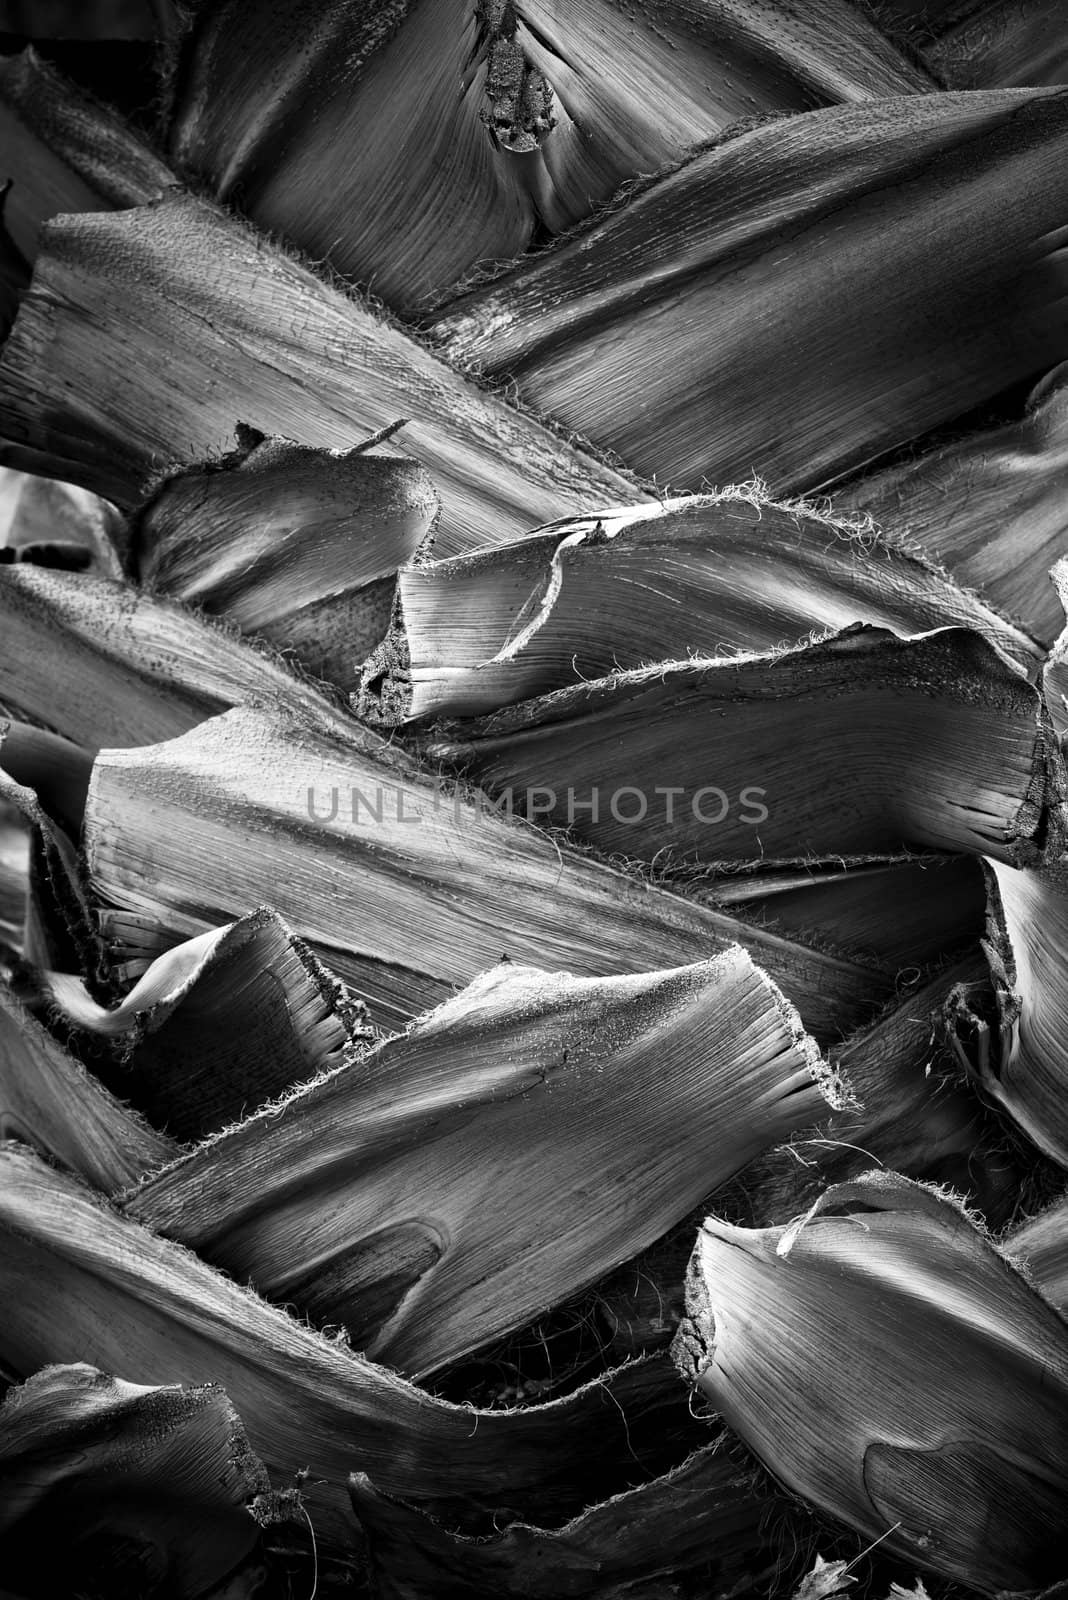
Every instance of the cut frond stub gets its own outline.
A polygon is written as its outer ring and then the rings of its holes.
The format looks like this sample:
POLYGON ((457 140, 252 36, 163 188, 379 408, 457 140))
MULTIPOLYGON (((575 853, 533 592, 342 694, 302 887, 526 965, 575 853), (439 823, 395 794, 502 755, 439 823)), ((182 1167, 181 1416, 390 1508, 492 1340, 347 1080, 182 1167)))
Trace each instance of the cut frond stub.
POLYGON ((959 1054, 986 1095, 1003 1109, 1045 1155, 1063 1167, 1068 1166, 1068 877, 1068 858, 1062 857, 1038 870, 1015 870, 999 862, 987 863, 988 909, 984 949, 990 969, 990 984, 959 988, 950 998, 946 1017, 959 1054))
POLYGON ((369 730, 339 715, 330 727, 283 711, 242 707, 182 737, 139 751, 105 750, 97 759, 87 807, 85 838, 90 874, 106 935, 118 945, 129 979, 164 949, 268 903, 366 1003, 377 1026, 401 1026, 503 958, 589 977, 654 970, 700 961, 729 943, 740 943, 783 989, 813 1034, 848 1026, 884 987, 877 971, 808 948, 672 894, 565 847, 480 797, 444 781, 369 730))
POLYGON ((155 1230, 183 1242, 270 1298, 347 1329, 354 1345, 399 1370, 420 1376, 531 1320, 652 1243, 755 1154, 839 1101, 834 1081, 792 1008, 739 947, 700 965, 631 977, 582 980, 505 963, 405 1032, 202 1147, 125 1199, 125 1209, 155 1230))
POLYGON ((156 959, 118 1005, 110 1009, 94 1003, 81 980, 67 974, 49 973, 41 980, 54 1010, 56 1024, 112 1050, 116 1059, 107 1075, 113 1087, 178 1140, 190 1141, 208 1136, 299 1084, 337 1066, 370 1045, 374 1037, 363 1008, 269 909, 264 907, 237 922, 192 939, 156 959))
POLYGON ((528 815, 544 817, 602 849, 648 860, 659 855, 680 862, 790 861, 893 852, 909 845, 990 856, 1017 865, 1041 860, 1065 790, 1061 757, 1043 701, 1021 669, 970 629, 947 628, 910 638, 864 625, 778 655, 669 662, 578 684, 451 730, 453 739, 432 737, 425 746, 430 757, 464 772, 492 795, 525 796, 528 815))
POLYGON ((354 689, 357 665, 381 639, 388 627, 396 570, 427 544, 441 507, 431 478, 416 462, 354 450, 337 452, 251 436, 257 441, 210 467, 191 468, 166 480, 134 518, 132 566, 144 586, 221 617, 294 657, 309 674, 354 689))
POLYGON ((393 635, 364 669, 359 712, 384 723, 445 715, 468 718, 584 680, 658 661, 781 648, 819 632, 863 621, 907 634, 950 625, 971 626, 1034 675, 1041 654, 1027 636, 918 557, 888 542, 859 518, 854 525, 813 509, 776 504, 755 486, 565 521, 495 549, 440 561, 419 561, 402 568, 398 577, 399 618, 393 635))
POLYGON ((48 1367, 8 1394, 0 1411, 0 1537, 4 1552, 4 1584, 26 1600, 52 1600, 59 1595, 166 1595, 169 1600, 198 1600, 225 1585, 226 1596, 250 1600, 259 1587, 256 1557, 261 1531, 247 1508, 271 1487, 266 1472, 249 1447, 240 1419, 224 1393, 216 1387, 141 1386, 82 1365, 48 1367))
POLYGON ((700 1233, 688 1280, 688 1317, 675 1341, 679 1366, 782 1483, 883 1549, 988 1594, 1036 1592, 1064 1578, 1068 1570, 1068 1490, 1063 1473, 1068 1445, 1068 1327, 955 1204, 936 1191, 891 1174, 873 1174, 833 1188, 790 1225, 751 1231, 710 1218, 700 1233))
POLYGON ((438 547, 442 555, 493 544, 594 504, 626 504, 651 499, 631 480, 461 375, 369 302, 341 293, 231 216, 190 195, 176 194, 130 212, 63 217, 47 225, 34 279, 4 352, 0 434, 5 462, 82 484, 126 509, 141 502, 165 470, 206 462, 232 451, 236 424, 317 448, 348 450, 406 418, 402 445, 387 444, 386 453, 415 457, 434 478, 443 505, 438 547))

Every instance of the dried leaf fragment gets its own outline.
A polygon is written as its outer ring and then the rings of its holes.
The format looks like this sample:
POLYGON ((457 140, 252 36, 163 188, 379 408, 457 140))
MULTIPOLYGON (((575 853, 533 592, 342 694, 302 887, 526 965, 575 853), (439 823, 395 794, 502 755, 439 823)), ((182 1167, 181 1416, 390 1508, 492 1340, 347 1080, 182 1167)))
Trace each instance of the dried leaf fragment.
POLYGON ((21 565, 0 569, 0 690, 6 703, 88 749, 141 744, 179 734, 231 705, 259 697, 277 698, 312 715, 333 713, 315 691, 286 672, 276 661, 191 614, 185 607, 106 579, 21 565))
POLYGON ((338 452, 253 437, 224 462, 191 468, 166 480, 134 517, 132 565, 141 584, 229 621, 295 657, 310 674, 351 689, 357 664, 381 638, 388 624, 395 571, 429 541, 441 507, 430 476, 413 461, 367 454, 364 449, 338 452))
POLYGON ((841 1560, 826 1561, 817 1553, 812 1570, 804 1577, 791 1600, 825 1600, 844 1593, 856 1583, 856 1578, 848 1574, 848 1564, 841 1560))

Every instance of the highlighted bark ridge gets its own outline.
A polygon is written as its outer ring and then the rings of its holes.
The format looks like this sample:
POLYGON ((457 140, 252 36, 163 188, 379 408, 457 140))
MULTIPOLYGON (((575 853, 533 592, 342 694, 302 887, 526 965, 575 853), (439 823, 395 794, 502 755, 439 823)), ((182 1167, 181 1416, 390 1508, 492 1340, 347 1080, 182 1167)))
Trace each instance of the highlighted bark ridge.
MULTIPOLYGON (((650 498, 635 483, 456 372, 366 298, 344 295, 229 215, 191 196, 174 193, 163 201, 122 213, 65 217, 48 224, 34 281, 3 354, 4 389, 0 412, 0 448, 10 464, 77 482, 123 507, 139 504, 163 471, 201 464, 233 450, 236 421, 270 436, 319 449, 348 451, 404 417, 403 447, 432 477, 443 506, 436 547, 441 555, 503 540, 595 504, 630 504, 650 498), (142 357, 132 368, 125 357, 132 340, 142 357)), ((474 129, 488 166, 497 160, 477 116, 474 129)))
POLYGON ((760 474, 777 495, 820 490, 1068 356, 1062 312, 1063 168, 1068 141, 1068 91, 1027 89, 892 98, 768 122, 700 149, 617 207, 444 304, 430 330, 449 358, 514 382, 521 399, 679 493, 760 474))
POLYGON ((432 477, 413 459, 370 454, 366 445, 335 451, 292 443, 238 427, 239 447, 225 458, 197 463, 164 479, 132 519, 130 569, 144 587, 220 617, 295 658, 309 674, 347 688, 356 686, 355 664, 380 641, 389 624, 396 569, 432 539, 441 506, 432 477))

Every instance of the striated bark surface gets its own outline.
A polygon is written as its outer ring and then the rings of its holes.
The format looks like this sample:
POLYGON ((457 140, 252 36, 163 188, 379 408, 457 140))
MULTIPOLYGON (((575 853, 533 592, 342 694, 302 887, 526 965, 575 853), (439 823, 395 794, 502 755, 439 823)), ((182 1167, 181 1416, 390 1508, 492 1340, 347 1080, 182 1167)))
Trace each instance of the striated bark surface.
POLYGON ((695 155, 630 198, 623 208, 450 303, 431 327, 444 352, 493 374, 512 377, 522 398, 679 492, 764 477, 774 495, 821 488, 1068 356, 1063 306, 1063 171, 1068 148, 1068 91, 1020 89, 894 99, 814 112, 761 126, 695 155))
POLYGON ((857 9, 838 0, 817 0, 773 14, 756 0, 664 0, 655 7, 619 7, 605 0, 440 0, 433 7, 400 0, 384 5, 358 0, 232 0, 199 8, 170 134, 174 161, 208 181, 215 193, 407 314, 480 263, 515 258, 536 238, 568 229, 609 198, 623 182, 656 170, 741 118, 933 88, 925 69, 900 55, 857 9))
POLYGON ((740 948, 700 965, 628 978, 582 979, 504 964, 393 1039, 201 1147, 124 1198, 124 1209, 157 1231, 181 1241, 268 1297, 347 1330, 353 1343, 373 1358, 419 1378, 511 1330, 575 1293, 665 1232, 756 1153, 841 1101, 841 1093, 793 1009, 740 948))
POLYGON ((1039 862, 1056 844, 1065 784, 1060 752, 1045 703, 1020 669, 969 629, 947 628, 909 638, 860 624, 823 641, 773 655, 667 662, 566 688, 425 739, 425 755, 462 771, 496 796, 518 793, 528 815, 545 817, 601 848, 641 859, 697 863, 813 860, 890 852, 908 845, 986 855, 1017 866, 1039 862))
POLYGON ((742 943, 797 1006, 809 1030, 824 1034, 857 1021, 860 1003, 876 999, 886 981, 877 970, 809 949, 662 890, 563 846, 532 827, 436 780, 434 773, 341 716, 333 727, 301 720, 287 711, 244 708, 215 719, 187 736, 140 751, 105 751, 97 760, 86 813, 85 840, 91 882, 107 937, 116 942, 132 978, 162 949, 267 902, 367 1004, 378 1025, 400 1026, 502 958, 591 977, 650 970, 702 960, 729 943, 742 943))
POLYGON ((870 1173, 855 1182, 836 1186, 790 1225, 750 1231, 710 1218, 702 1229, 688 1279, 688 1317, 674 1346, 683 1375, 703 1391, 782 1482, 884 1549, 986 1594, 1034 1593, 1062 1580, 1068 1565, 1063 1464, 1068 1446, 1068 1328, 954 1201, 893 1174, 870 1173))
POLYGON ((971 626, 1034 675, 1040 652, 1027 635, 924 561, 858 522, 855 526, 804 507, 778 505, 752 490, 697 496, 561 523, 495 549, 439 561, 412 561, 398 573, 398 616, 390 635, 365 665, 358 704, 361 715, 387 724, 440 715, 473 716, 587 679, 661 660, 775 649, 819 631, 862 621, 908 633, 954 624, 971 626))
POLYGON ((4 351, 0 424, 3 460, 79 483, 126 507, 139 502, 167 469, 196 464, 231 451, 238 423, 315 448, 347 449, 404 420, 402 454, 417 459, 433 476, 443 505, 437 548, 443 555, 502 541, 547 520, 585 510, 588 504, 631 504, 651 498, 632 481, 458 373, 364 298, 347 297, 221 210, 189 195, 176 194, 133 212, 64 218, 49 225, 33 284, 4 351))

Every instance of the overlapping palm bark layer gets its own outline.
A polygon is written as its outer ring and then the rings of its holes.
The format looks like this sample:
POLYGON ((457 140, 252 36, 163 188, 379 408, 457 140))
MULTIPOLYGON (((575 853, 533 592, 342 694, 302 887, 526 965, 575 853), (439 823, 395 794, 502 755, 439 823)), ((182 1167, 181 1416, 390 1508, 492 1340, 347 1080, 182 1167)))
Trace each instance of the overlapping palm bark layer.
POLYGON ((1068 841, 1065 836, 1068 279, 1068 26, 1050 0, 658 0, 134 1, 8 8, 34 48, 0 59, 0 324, 0 1458, 0 1589, 25 1599, 362 1593, 390 1600, 530 1596, 626 1600, 1060 1595, 1068 1581, 1068 1055, 1068 841), (130 43, 158 69, 127 120, 91 88, 130 43), (81 86, 53 62, 85 60, 81 86))

